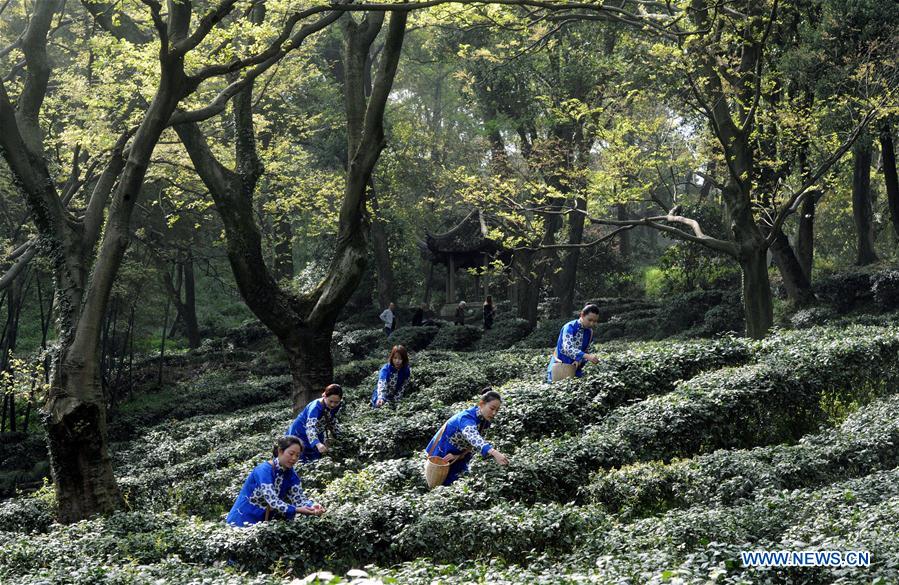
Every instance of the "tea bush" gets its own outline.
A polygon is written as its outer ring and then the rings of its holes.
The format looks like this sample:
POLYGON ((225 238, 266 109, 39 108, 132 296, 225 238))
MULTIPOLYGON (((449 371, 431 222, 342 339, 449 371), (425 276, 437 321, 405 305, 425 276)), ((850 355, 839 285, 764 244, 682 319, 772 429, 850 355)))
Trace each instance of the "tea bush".
POLYGON ((875 302, 881 310, 887 311, 899 308, 899 271, 893 270, 888 270, 871 275, 871 290, 875 302))
POLYGON ((403 345, 410 351, 417 351, 427 348, 438 334, 439 328, 435 326, 424 326, 418 327, 409 326, 396 329, 387 339, 383 345, 386 350, 395 345, 403 345))
POLYGON ((477 345, 482 351, 459 353, 432 344, 412 356, 413 379, 397 406, 374 410, 367 406, 378 368, 385 360, 383 331, 374 358, 341 365, 335 374, 346 387, 343 430, 325 459, 299 469, 307 494, 329 508, 324 516, 236 529, 222 521, 249 470, 270 456, 269 447, 293 418, 286 396, 287 376, 245 376, 239 370, 201 372, 195 380, 139 396, 120 410, 136 427, 117 434, 111 452, 128 511, 67 526, 53 524, 54 500, 48 491, 0 502, 0 583, 281 583, 327 569, 329 582, 443 583, 614 583, 891 583, 899 581, 899 464, 896 384, 899 380, 899 326, 863 325, 857 321, 779 332, 758 343, 730 336, 696 341, 596 344, 601 363, 589 366, 584 377, 551 385, 542 382, 557 326, 539 347, 487 352, 487 335, 477 345), (509 468, 475 456, 470 473, 451 486, 428 491, 422 476, 422 448, 447 417, 473 402, 487 384, 499 389, 505 402, 487 438, 511 457, 509 468), (740 566, 739 551, 759 549, 870 550, 874 563, 866 569, 841 568, 758 570, 740 566), (346 571, 365 567, 366 577, 346 571))
POLYGON ((561 328, 572 319, 552 319, 548 320, 540 321, 531 333, 526 337, 515 345, 515 347, 524 348, 550 348, 555 347, 561 328))
POLYGON ((899 441, 899 419, 895 416, 899 403, 899 397, 892 396, 860 409, 838 427, 805 437, 795 444, 781 444, 745 450, 724 450, 665 465, 660 462, 639 463, 616 469, 599 471, 580 492, 589 501, 602 504, 611 511, 629 516, 651 514, 677 507, 681 508, 711 503, 727 505, 752 498, 759 491, 813 487, 891 469, 899 465, 899 451, 894 447, 899 441))
POLYGON ((850 271, 815 279, 814 290, 817 296, 833 307, 840 313, 848 312, 859 302, 871 297, 871 279, 868 273, 856 271, 850 271))
POLYGON ((476 342, 480 339, 482 333, 481 329, 472 325, 454 325, 448 324, 438 328, 440 329, 430 345, 435 349, 462 350, 473 347, 476 342))
POLYGON ((241 379, 234 379, 233 374, 223 371, 178 383, 165 390, 144 395, 127 403, 112 415, 109 425, 109 436, 115 440, 122 440, 133 436, 141 429, 164 420, 181 420, 199 415, 229 412, 249 406, 283 399, 290 394, 290 376, 260 377, 248 375, 241 379), (190 400, 184 400, 183 396, 190 396, 190 400))
POLYGON ((346 360, 361 359, 365 357, 374 350, 381 347, 382 343, 385 338, 385 333, 383 328, 371 328, 367 329, 354 329, 341 334, 335 332, 333 344, 337 353, 341 354, 346 360))
POLYGON ((492 329, 484 331, 480 339, 476 345, 478 349, 489 351, 506 349, 511 347, 525 338, 531 330, 531 328, 525 319, 515 318, 497 320, 492 329))

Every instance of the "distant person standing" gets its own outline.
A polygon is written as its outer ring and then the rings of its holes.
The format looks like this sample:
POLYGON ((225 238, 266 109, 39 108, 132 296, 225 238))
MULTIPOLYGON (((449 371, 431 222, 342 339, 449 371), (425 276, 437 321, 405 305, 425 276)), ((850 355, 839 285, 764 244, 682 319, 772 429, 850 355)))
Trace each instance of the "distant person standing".
POLYGON ((424 318, 427 307, 427 303, 422 303, 415 311, 412 318, 411 325, 417 327, 423 325, 424 318))
POLYGON ((466 305, 465 301, 460 301, 455 312, 454 324, 460 326, 465 324, 465 309, 466 305))
POLYGON ((495 308, 493 304, 492 297, 491 295, 487 295, 486 299, 483 306, 483 311, 484 329, 487 330, 492 329, 493 324, 495 316, 495 308))
POLYGON ((390 302, 387 308, 381 313, 380 318, 384 324, 384 329, 387 336, 389 336, 396 329, 397 323, 397 319, 395 314, 396 306, 393 302, 390 302))
POLYGON ((564 325, 559 335, 556 348, 547 367, 547 381, 552 382, 583 375, 582 368, 585 362, 598 363, 598 356, 586 353, 593 338, 593 328, 597 323, 599 315, 599 308, 593 304, 589 304, 582 309, 578 319, 569 322, 564 325))

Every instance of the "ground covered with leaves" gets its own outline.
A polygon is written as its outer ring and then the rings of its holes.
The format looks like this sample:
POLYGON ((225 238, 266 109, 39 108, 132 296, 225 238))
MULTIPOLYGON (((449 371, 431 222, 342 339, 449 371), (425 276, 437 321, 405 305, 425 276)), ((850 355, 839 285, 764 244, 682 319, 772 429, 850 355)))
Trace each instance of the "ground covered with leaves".
POLYGON ((151 396, 138 396, 122 408, 112 426, 116 469, 129 511, 64 527, 53 522, 53 493, 48 489, 0 502, 0 581, 14 583, 269 583, 316 577, 335 582, 440 583, 899 583, 899 392, 899 327, 888 317, 878 325, 844 322, 777 332, 761 343, 730 336, 699 340, 603 343, 596 348, 603 359, 582 378, 550 386, 542 382, 549 350, 524 339, 508 350, 490 351, 478 340, 467 341, 480 351, 458 351, 467 332, 450 330, 413 356, 413 383, 399 407, 371 410, 367 404, 381 357, 353 354, 353 338, 365 338, 365 331, 341 333, 350 360, 337 375, 349 387, 341 437, 328 458, 300 470, 307 493, 329 509, 325 516, 237 529, 222 521, 249 470, 261 460, 292 418, 284 394, 288 378, 274 366, 278 358, 240 351, 228 358, 240 368, 208 368, 151 396), (487 384, 499 390, 506 401, 487 437, 512 460, 507 468, 476 460, 470 474, 451 486, 427 491, 421 472, 421 450, 446 417, 469 405, 487 384), (871 567, 760 569, 742 567, 739 552, 760 549, 870 551, 871 567))

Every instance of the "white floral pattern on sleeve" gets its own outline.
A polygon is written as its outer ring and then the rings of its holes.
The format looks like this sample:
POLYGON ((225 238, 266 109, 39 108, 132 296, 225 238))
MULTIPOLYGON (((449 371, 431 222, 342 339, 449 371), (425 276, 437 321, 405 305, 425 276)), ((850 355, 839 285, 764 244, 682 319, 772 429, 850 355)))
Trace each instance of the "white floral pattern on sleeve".
POLYGON ((476 425, 469 425, 462 428, 462 434, 466 442, 475 450, 479 451, 489 443, 480 434, 476 425))
POLYGON ((259 485, 253 492, 249 499, 250 503, 260 508, 264 508, 269 507, 283 514, 287 514, 289 510, 289 505, 278 497, 278 490, 275 488, 281 486, 268 483, 264 483, 259 485))
POLYGON ((287 499, 296 507, 310 507, 315 504, 311 499, 307 499, 300 484, 296 484, 290 488, 287 494, 287 499))
POLYGON ((573 335, 568 333, 566 326, 566 330, 563 334, 562 345, 562 353, 573 361, 579 361, 579 356, 582 352, 581 349, 584 337, 584 329, 580 328, 573 335))
POLYGON ((377 400, 384 400, 386 392, 386 380, 379 378, 377 385, 377 400))
POLYGON ((318 442, 317 432, 319 419, 318 418, 308 417, 305 426, 305 430, 308 442, 312 445, 318 442))

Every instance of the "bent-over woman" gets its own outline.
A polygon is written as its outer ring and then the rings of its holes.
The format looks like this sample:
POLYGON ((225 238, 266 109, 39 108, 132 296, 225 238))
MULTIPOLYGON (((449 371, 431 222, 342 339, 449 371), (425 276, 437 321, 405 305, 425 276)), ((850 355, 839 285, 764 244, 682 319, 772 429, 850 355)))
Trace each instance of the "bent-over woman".
POLYGON ((247 526, 278 517, 291 520, 297 515, 321 515, 325 511, 323 507, 306 498, 301 487, 301 481, 294 469, 302 451, 302 444, 298 437, 289 435, 280 438, 274 447, 272 460, 260 463, 250 474, 227 517, 226 522, 236 526, 247 526))
POLYGON ((343 390, 339 384, 330 384, 323 392, 321 398, 311 401, 296 418, 289 427, 286 434, 299 437, 303 447, 300 458, 300 462, 307 463, 319 459, 328 451, 327 440, 327 435, 336 436, 339 430, 337 416, 342 406, 343 390))
POLYGON ((583 373, 582 369, 585 362, 598 363, 598 357, 592 354, 585 353, 593 340, 593 328, 597 323, 599 310, 597 306, 592 303, 583 308, 578 319, 566 323, 561 330, 557 341, 557 345, 547 367, 547 381, 551 382, 573 377, 581 377, 583 373))
POLYGON ((484 439, 483 435, 501 407, 501 398, 498 392, 486 388, 477 404, 456 414, 448 420, 427 445, 426 453, 430 456, 442 457, 446 463, 450 463, 449 472, 442 485, 449 485, 468 470, 473 453, 477 452, 484 458, 491 455, 499 465, 508 465, 508 458, 484 439))
POLYGON ((372 408, 379 408, 389 402, 395 403, 401 399, 405 385, 411 375, 408 353, 404 345, 394 345, 388 357, 387 363, 380 369, 378 381, 372 395, 371 402, 372 408))

